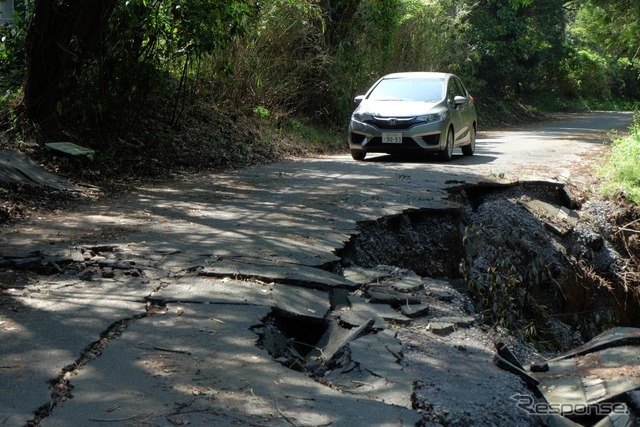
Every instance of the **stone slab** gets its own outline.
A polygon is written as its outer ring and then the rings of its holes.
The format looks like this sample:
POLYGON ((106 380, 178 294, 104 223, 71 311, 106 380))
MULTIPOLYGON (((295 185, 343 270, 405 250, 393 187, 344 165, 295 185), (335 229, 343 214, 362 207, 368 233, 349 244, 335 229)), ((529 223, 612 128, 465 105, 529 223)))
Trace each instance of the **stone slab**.
POLYGON ((402 278, 397 282, 393 285, 393 289, 400 292, 414 292, 420 290, 424 287, 422 281, 422 277, 415 275, 411 276, 407 276, 402 278))
POLYGON ((0 153, 0 182, 21 183, 36 186, 43 186, 53 188, 58 190, 79 191, 83 191, 83 188, 58 175, 49 172, 22 153, 16 150, 2 150, 0 153))
POLYGON ((365 298, 354 296, 349 296, 348 299, 350 304, 350 308, 340 313, 340 319, 349 324, 357 326, 361 325, 369 319, 373 317, 375 321, 373 326, 376 328, 383 328, 387 327, 387 322, 389 321, 401 324, 409 324, 411 320, 388 305, 382 304, 369 304, 365 298))
POLYGON ((322 320, 330 308, 330 301, 328 293, 324 291, 280 284, 251 282, 229 279, 220 279, 190 276, 181 279, 167 287, 161 288, 151 295, 151 300, 159 300, 169 303, 197 303, 220 304, 253 305, 257 306, 276 307, 282 310, 293 314, 322 320))
POLYGON ((376 282, 382 279, 389 277, 390 275, 389 273, 377 270, 372 269, 368 269, 360 267, 350 267, 344 269, 343 274, 345 278, 351 281, 362 285, 371 283, 376 282))
POLYGON ((290 264, 286 263, 274 264, 264 260, 254 259, 236 259, 215 262, 201 270, 199 274, 203 276, 258 279, 264 281, 273 281, 315 288, 326 289, 337 287, 352 289, 358 288, 358 284, 335 274, 320 269, 298 264, 290 264))
POLYGON ((358 362, 353 366, 349 366, 341 370, 327 373, 324 379, 329 381, 331 385, 348 394, 376 399, 383 395, 386 403, 411 409, 412 401, 413 385, 415 378, 404 370, 400 362, 403 347, 393 331, 387 329, 377 333, 363 336, 349 343, 352 361, 358 362))
POLYGON ((415 318, 427 315, 429 312, 430 307, 428 304, 424 304, 415 304, 411 305, 407 304, 403 305, 400 307, 402 314, 410 318, 415 318))
POLYGON ((84 156, 92 160, 95 154, 95 150, 77 145, 70 142, 54 142, 50 143, 45 143, 45 146, 48 150, 69 156, 73 157, 84 156))

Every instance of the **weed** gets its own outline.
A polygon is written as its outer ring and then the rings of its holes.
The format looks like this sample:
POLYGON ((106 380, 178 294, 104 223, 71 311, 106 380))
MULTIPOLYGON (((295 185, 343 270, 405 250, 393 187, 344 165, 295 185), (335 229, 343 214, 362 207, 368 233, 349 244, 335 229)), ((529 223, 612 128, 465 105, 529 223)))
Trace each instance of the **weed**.
POLYGON ((271 113, 268 109, 263 106, 258 106, 253 109, 253 113, 257 116, 262 119, 265 119, 269 117, 271 113))

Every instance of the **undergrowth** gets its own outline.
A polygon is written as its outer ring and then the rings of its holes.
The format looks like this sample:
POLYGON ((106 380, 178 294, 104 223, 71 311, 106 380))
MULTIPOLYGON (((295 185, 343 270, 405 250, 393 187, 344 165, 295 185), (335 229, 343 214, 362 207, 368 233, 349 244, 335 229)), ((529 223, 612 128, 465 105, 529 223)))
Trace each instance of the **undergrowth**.
POLYGON ((598 169, 599 176, 605 180, 602 186, 602 192, 606 195, 610 196, 622 193, 625 198, 636 205, 640 205, 640 113, 636 112, 633 125, 630 128, 630 135, 613 141, 611 149, 606 157, 604 165, 598 169))

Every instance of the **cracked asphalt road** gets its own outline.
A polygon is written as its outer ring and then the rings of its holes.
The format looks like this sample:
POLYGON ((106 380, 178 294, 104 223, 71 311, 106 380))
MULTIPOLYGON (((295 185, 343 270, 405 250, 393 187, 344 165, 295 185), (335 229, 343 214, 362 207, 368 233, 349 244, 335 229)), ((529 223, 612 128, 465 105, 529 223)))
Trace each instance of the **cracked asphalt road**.
MULTIPOLYGON (((608 130, 626 130, 633 114, 601 112, 575 115, 521 129, 479 134, 476 156, 457 156, 447 165, 431 159, 395 160, 383 155, 356 163, 346 156, 311 158, 135 189, 129 194, 2 228, 0 257, 0 379, 4 392, 0 397, 0 425, 86 426, 95 424, 134 425, 412 425, 425 421, 424 412, 439 412, 442 420, 454 420, 453 425, 526 424, 532 422, 509 402, 509 395, 527 392, 520 380, 495 368, 491 362, 492 348, 474 331, 458 331, 444 338, 423 333, 422 337, 444 349, 408 365, 400 359, 412 350, 403 345, 401 332, 423 330, 420 320, 414 321, 383 304, 368 304, 357 295, 362 283, 322 268, 340 260, 336 253, 357 232, 359 223, 405 212, 452 209, 447 189, 464 184, 554 179, 587 182, 590 173, 580 174, 578 167, 601 149, 608 130), (344 310, 359 309, 356 323, 375 319, 372 327, 349 343, 348 359, 319 382, 276 361, 257 345, 256 330, 276 307, 287 314, 293 322, 320 323, 344 310), (416 401, 415 387, 430 381, 445 396, 464 385, 468 407, 459 407, 460 400, 416 401), (335 306, 335 293, 344 288, 352 294, 349 304, 335 306), (41 266, 58 266, 53 273, 42 274, 41 266)), ((429 278, 423 278, 423 289, 428 289, 429 278)))

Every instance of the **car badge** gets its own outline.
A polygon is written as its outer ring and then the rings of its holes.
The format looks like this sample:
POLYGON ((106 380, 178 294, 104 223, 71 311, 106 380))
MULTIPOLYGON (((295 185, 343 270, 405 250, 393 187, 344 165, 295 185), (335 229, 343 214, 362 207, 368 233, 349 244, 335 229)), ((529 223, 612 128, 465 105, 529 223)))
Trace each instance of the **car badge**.
POLYGON ((389 125, 394 126, 397 124, 397 119, 395 118, 390 118, 388 121, 389 125))

